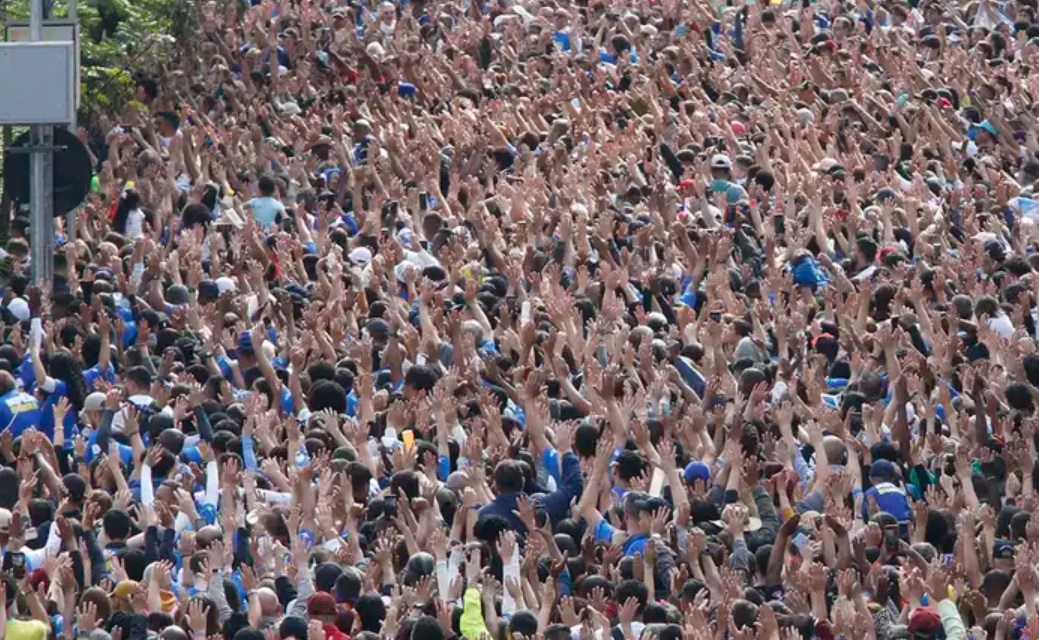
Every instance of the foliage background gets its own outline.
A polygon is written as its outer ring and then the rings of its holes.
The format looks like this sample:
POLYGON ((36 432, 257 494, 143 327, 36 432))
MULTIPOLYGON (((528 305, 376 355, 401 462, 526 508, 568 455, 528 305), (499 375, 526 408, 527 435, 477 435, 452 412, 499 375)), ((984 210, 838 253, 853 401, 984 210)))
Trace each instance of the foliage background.
MULTIPOLYGON (((133 72, 161 73, 169 62, 182 54, 201 30, 197 21, 199 0, 87 0, 76 3, 81 26, 82 102, 80 121, 90 123, 101 113, 118 113, 133 98, 133 72)), ((0 14, 6 20, 28 20, 28 0, 0 0, 0 14)), ((59 18, 67 16, 64 2, 55 2, 51 13, 52 17, 59 18)))
MULTIPOLYGON (((81 105, 77 122, 93 134, 104 136, 94 128, 100 114, 116 117, 132 102, 135 90, 134 73, 161 74, 170 63, 191 51, 201 29, 198 18, 202 0, 81 0, 77 5, 80 28, 81 72, 81 105)), ((0 0, 0 25, 10 20, 29 20, 29 0, 0 0)), ((53 0, 43 0, 50 7, 49 18, 67 18, 67 4, 53 0)), ((20 132, 5 126, 0 146, 1 158, 4 144, 8 144, 20 132)), ((6 238, 8 218, 0 214, 0 240, 6 238)), ((6 211, 7 198, 0 198, 0 211, 6 211)), ((0 178, 3 170, 0 162, 0 178)))

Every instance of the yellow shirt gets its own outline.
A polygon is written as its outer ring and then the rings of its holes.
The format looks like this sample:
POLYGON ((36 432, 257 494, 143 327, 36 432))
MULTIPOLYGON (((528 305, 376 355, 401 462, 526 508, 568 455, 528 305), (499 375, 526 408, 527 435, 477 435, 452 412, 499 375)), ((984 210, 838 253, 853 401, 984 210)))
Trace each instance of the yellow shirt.
POLYGON ((47 634, 47 627, 43 622, 36 620, 25 620, 9 619, 7 623, 7 628, 5 640, 46 640, 47 634))

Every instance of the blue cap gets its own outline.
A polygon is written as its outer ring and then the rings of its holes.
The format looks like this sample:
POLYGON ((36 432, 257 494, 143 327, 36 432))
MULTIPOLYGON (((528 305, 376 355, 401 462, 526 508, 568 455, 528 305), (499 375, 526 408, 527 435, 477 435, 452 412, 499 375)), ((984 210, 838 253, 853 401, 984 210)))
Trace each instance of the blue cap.
POLYGON ((684 480, 688 483, 692 483, 698 479, 708 482, 711 474, 710 469, 707 464, 699 461, 693 461, 686 466, 683 473, 684 480))
POLYGON ((979 130, 982 130, 997 138, 998 134, 998 130, 987 120, 983 120, 981 123, 971 124, 968 133, 968 137, 970 140, 974 140, 979 130))
POLYGON ((800 260, 796 260, 791 263, 791 272, 795 283, 799 286, 804 286, 815 287, 826 283, 826 278, 822 271, 818 268, 816 261, 810 256, 803 256, 800 260))
POLYGON ((243 331, 239 336, 237 349, 242 352, 249 353, 253 353, 253 348, 251 338, 250 331, 243 331))
POLYGON ((870 468, 869 477, 885 480, 893 480, 897 478, 897 473, 895 465, 891 462, 885 459, 881 459, 873 462, 870 468))

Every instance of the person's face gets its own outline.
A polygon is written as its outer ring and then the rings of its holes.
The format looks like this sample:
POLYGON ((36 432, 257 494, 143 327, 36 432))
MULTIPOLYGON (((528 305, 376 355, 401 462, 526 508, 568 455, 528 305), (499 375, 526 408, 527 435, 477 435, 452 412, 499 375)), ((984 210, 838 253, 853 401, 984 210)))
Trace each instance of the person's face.
POLYGON ((649 535, 651 532, 651 528, 652 520, 651 515, 647 512, 640 512, 635 519, 635 528, 632 530, 642 535, 649 535))
POLYGON ((164 503, 171 504, 175 504, 175 496, 172 488, 163 483, 157 488, 155 495, 156 499, 164 503))
POLYGON ((156 118, 155 124, 161 136, 165 137, 169 137, 173 135, 172 128, 168 121, 164 118, 158 117, 160 118, 156 118))
POLYGON ((87 421, 90 426, 96 428, 100 426, 103 415, 103 411, 86 411, 84 415, 87 421))

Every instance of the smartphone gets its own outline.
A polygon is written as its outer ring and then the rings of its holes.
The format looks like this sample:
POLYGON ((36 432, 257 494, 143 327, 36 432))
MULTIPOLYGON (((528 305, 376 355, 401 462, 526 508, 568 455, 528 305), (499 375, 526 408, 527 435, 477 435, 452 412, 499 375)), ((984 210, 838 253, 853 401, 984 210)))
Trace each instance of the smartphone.
POLYGON ((414 445, 415 439, 415 432, 409 429, 409 430, 403 432, 402 436, 404 444, 404 448, 405 452, 409 452, 414 445))
POLYGON ((890 552, 895 552, 899 549, 900 541, 899 529, 897 525, 887 525, 884 530, 883 543, 886 549, 890 552))
POLYGON ((798 532, 792 539, 792 543, 799 553, 800 553, 803 548, 810 540, 810 536, 809 536, 803 532, 798 532))
POLYGON ((3 573, 7 574, 18 580, 24 579, 26 572, 26 560, 24 552, 8 552, 3 556, 2 569, 3 573))
POLYGON ((776 214, 773 218, 775 234, 778 236, 785 234, 785 214, 776 214))
POLYGON ((391 518, 396 517, 398 511, 397 508, 397 497, 392 495, 387 495, 384 499, 384 507, 383 511, 386 518, 391 518))
POLYGON ((419 205, 420 211, 424 212, 428 210, 429 204, 429 197, 428 193, 423 191, 419 193, 419 205))
POLYGON ((710 321, 717 323, 721 322, 722 318, 722 312, 719 310, 714 310, 709 312, 709 317, 710 321))
POLYGON ((890 159, 887 155, 883 154, 878 154, 873 156, 874 164, 875 169, 879 171, 885 172, 889 169, 890 163, 890 159))

